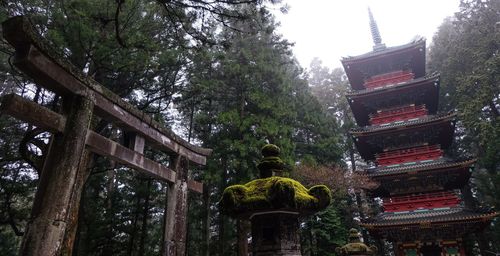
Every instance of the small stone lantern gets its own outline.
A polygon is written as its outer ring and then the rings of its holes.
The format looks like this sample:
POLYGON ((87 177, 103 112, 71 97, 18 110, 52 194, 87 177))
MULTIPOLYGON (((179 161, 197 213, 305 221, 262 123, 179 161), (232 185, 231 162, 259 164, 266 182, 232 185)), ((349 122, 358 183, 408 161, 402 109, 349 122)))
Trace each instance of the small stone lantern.
POLYGON ((325 185, 314 186, 308 189, 298 182, 290 178, 282 177, 285 171, 283 162, 280 158, 280 148, 274 145, 268 144, 262 148, 263 158, 258 166, 261 178, 253 180, 243 185, 235 185, 228 187, 224 190, 220 204, 221 209, 224 214, 240 219, 250 220, 252 232, 252 248, 253 256, 269 256, 274 255, 301 256, 300 241, 298 233, 300 216, 309 215, 326 208, 331 202, 331 192, 325 185))
POLYGON ((350 229, 349 234, 349 243, 339 248, 336 248, 336 251, 337 255, 346 256, 350 256, 354 255, 359 256, 366 256, 373 255, 377 252, 377 248, 374 246, 368 246, 365 244, 361 242, 360 236, 358 230, 354 229, 350 229))

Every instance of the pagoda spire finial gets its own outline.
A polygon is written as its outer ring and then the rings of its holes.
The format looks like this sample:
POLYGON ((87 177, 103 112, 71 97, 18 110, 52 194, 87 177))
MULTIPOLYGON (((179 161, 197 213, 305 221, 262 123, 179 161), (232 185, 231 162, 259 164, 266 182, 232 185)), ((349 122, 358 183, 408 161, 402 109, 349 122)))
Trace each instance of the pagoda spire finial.
POLYGON ((380 50, 386 48, 385 44, 382 43, 382 39, 376 22, 371 11, 370 7, 368 7, 369 18, 370 22, 370 28, 374 45, 373 47, 374 51, 380 50))

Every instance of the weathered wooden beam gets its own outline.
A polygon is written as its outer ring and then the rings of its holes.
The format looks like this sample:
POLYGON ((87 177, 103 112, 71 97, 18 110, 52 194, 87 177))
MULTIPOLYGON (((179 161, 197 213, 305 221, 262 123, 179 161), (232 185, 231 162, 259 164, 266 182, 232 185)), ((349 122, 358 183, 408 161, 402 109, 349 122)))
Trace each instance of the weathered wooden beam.
POLYGON ((196 192, 202 194, 204 189, 204 184, 201 182, 200 182, 193 180, 188 180, 187 183, 188 189, 194 192, 196 192))
POLYGON ((90 150, 101 155, 109 157, 118 162, 128 166, 158 179, 170 182, 175 182, 176 173, 170 169, 154 161, 147 158, 143 155, 125 147, 90 130, 87 134, 86 143, 90 150))
MULTIPOLYGON (((146 174, 167 182, 174 183, 176 175, 172 170, 152 160, 147 158, 142 154, 121 145, 90 130, 87 133, 85 143, 90 150, 101 155, 109 157, 118 162, 140 171, 146 174)), ((37 104, 14 94, 2 96, 0 108, 1 112, 43 128, 55 133, 63 133, 66 122, 66 118, 63 116, 37 104)), ((191 179, 188 183, 188 188, 194 192, 203 193, 203 184, 191 179)))
POLYGON ((180 154, 195 163, 203 165, 206 163, 206 157, 211 153, 210 149, 201 148, 190 144, 124 100, 84 74, 78 69, 64 59, 53 53, 45 40, 34 32, 28 20, 21 16, 17 16, 6 21, 2 24, 4 37, 16 50, 14 65, 35 79, 37 84, 60 94, 72 94, 89 89, 93 91, 96 100, 94 113, 108 118, 122 128, 140 134, 153 145, 163 150, 180 154))
POLYGON ((125 143, 129 149, 134 150, 134 151, 139 153, 142 154, 144 153, 145 141, 144 137, 141 136, 135 133, 124 133, 125 143))
POLYGON ((0 103, 0 112, 6 114, 10 115, 17 118, 29 123, 35 124, 37 126, 53 133, 59 132, 63 132, 66 123, 66 119, 61 115, 50 110, 44 107, 39 106, 38 104, 32 101, 27 100, 15 94, 10 94, 2 97, 0 103))
MULTIPOLYGON (((170 183, 176 183, 176 172, 165 166, 150 159, 145 157, 144 155, 119 144, 92 131, 87 132, 87 138, 86 143, 92 152, 111 158, 115 161, 135 169, 145 174, 170 183)), ((203 183, 192 180, 187 181, 187 188, 195 192, 202 193, 203 191, 203 183)))
POLYGON ((96 105, 99 109, 96 112, 107 119, 112 121, 117 125, 127 130, 140 134, 150 141, 152 145, 158 148, 172 152, 174 152, 185 157, 195 163, 203 165, 206 163, 206 156, 189 149, 181 144, 172 139, 173 135, 168 136, 156 127, 150 124, 154 121, 149 119, 149 123, 145 122, 129 112, 124 108, 119 105, 114 103, 101 95, 96 95, 96 105))
MULTIPOLYGON (((177 153, 198 164, 206 164, 206 156, 198 153, 178 143, 152 125, 153 120, 147 120, 150 122, 145 122, 136 116, 130 113, 131 105, 127 109, 121 106, 129 103, 117 104, 99 93, 104 92, 103 88, 98 88, 102 91, 96 91, 95 97, 96 101, 95 107, 96 107, 95 113, 113 122, 118 126, 128 131, 132 131, 141 135, 148 139, 153 145, 167 151, 177 153)), ((86 86, 70 73, 65 70, 60 66, 49 59, 35 47, 31 47, 24 56, 16 56, 14 63, 17 67, 36 79, 36 83, 48 89, 53 89, 60 93, 69 93, 85 90, 86 86)), ((106 91, 108 94, 112 92, 106 91)))

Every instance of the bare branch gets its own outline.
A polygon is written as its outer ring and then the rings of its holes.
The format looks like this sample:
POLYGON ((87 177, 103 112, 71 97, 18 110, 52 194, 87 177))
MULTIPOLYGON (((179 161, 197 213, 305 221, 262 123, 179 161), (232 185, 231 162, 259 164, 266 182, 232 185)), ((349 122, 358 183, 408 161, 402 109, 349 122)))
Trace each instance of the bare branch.
POLYGON ((120 35, 119 16, 121 9, 122 6, 125 2, 125 0, 117 0, 117 7, 115 13, 115 20, 114 18, 115 26, 115 36, 117 40, 117 41, 120 45, 121 46, 125 48, 127 47, 120 35))

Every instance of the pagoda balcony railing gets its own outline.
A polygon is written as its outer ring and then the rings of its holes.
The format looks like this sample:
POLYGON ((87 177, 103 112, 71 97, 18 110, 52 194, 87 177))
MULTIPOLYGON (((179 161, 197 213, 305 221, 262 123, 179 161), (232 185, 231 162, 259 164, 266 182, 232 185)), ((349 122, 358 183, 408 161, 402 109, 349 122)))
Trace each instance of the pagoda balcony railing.
POLYGON ((453 207, 459 205, 461 201, 457 193, 450 191, 444 191, 442 192, 438 192, 422 194, 418 195, 400 196, 388 198, 383 198, 383 207, 386 212, 391 212, 408 211, 422 209, 427 209, 449 207, 453 207))
POLYGON ((405 71, 399 70, 401 71, 396 71, 382 74, 373 76, 365 80, 364 85, 366 89, 372 88, 376 88, 384 86, 384 85, 395 84, 408 81, 413 79, 415 75, 411 72, 409 71, 405 71))
POLYGON ((400 107, 385 110, 381 110, 374 114, 370 114, 370 123, 373 125, 378 125, 382 124, 389 123, 396 121, 408 120, 413 118, 417 118, 421 116, 424 116, 428 114, 428 110, 424 104, 416 106, 413 104, 400 107))
POLYGON ((430 160, 434 160, 443 157, 443 151, 438 144, 435 145, 426 145, 409 148, 390 151, 384 152, 376 155, 376 162, 378 166, 386 166, 406 163, 411 162, 430 160))

